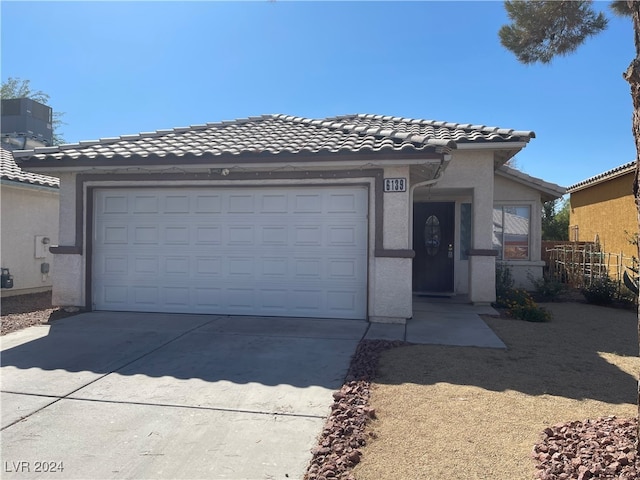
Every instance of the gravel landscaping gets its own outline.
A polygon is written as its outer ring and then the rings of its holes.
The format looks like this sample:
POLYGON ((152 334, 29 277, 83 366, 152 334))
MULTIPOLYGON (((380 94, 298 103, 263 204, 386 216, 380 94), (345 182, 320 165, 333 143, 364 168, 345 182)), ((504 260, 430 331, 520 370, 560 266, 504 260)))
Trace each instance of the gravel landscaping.
POLYGON ((50 290, 49 292, 3 297, 0 301, 0 335, 4 335, 16 331, 32 326, 46 324, 57 319, 63 318, 76 314, 73 312, 67 312, 57 307, 52 306, 50 290))

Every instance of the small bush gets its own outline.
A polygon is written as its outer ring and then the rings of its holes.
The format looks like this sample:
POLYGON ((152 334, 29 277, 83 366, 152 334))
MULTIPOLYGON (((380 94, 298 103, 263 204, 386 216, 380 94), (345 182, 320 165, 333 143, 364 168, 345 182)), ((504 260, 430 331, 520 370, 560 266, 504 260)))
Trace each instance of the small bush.
POLYGON ((511 271, 509 267, 503 264, 498 263, 496 266, 496 296, 498 297, 505 296, 509 291, 513 290, 514 285, 514 281, 512 277, 511 271))
POLYGON ((503 295, 497 298, 495 306, 499 308, 505 308, 508 315, 514 318, 532 322, 545 322, 551 320, 551 314, 545 309, 538 306, 529 293, 521 289, 511 289, 503 295))
POLYGON ((552 278, 548 274, 544 274, 541 278, 535 278, 531 275, 529 275, 529 279, 532 283, 538 298, 544 301, 553 301, 566 290, 566 286, 562 283, 552 278))
POLYGON ((515 318, 531 322, 545 322, 550 321, 551 317, 550 312, 534 303, 530 304, 516 305, 509 309, 509 315, 515 318))
POLYGON ((590 285, 581 289, 581 291, 588 303, 599 305, 607 305, 611 304, 616 296, 618 288, 616 283, 608 277, 602 277, 604 278, 593 279, 590 285))

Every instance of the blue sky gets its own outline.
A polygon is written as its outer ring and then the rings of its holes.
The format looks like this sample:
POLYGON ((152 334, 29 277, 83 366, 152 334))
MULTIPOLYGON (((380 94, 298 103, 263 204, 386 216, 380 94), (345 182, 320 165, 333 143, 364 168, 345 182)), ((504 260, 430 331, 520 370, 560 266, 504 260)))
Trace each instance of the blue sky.
POLYGON ((78 2, 10 2, 1 2, 1 78, 18 77, 31 80, 32 87, 50 94, 53 110, 65 112, 62 132, 66 142, 80 141, 271 113, 282 113, 315 118, 354 113, 370 113, 467 123, 535 131, 537 136, 517 157, 517 167, 529 174, 566 186, 635 159, 631 122, 632 107, 629 86, 621 76, 634 55, 631 20, 610 16, 606 2, 595 2, 596 9, 605 10, 611 22, 607 31, 591 39, 577 53, 545 66, 523 66, 499 44, 497 32, 507 19, 502 2, 78 2))

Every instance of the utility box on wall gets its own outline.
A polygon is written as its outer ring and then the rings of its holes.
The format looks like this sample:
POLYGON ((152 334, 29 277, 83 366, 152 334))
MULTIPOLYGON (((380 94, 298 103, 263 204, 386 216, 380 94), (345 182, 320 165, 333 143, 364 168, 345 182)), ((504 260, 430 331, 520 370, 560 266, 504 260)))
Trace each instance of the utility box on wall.
POLYGON ((8 289, 13 288, 13 277, 10 273, 9 269, 6 268, 2 268, 1 271, 0 280, 0 284, 1 288, 6 288, 8 289))
POLYGON ((49 251, 50 238, 46 236, 42 236, 38 235, 39 236, 35 236, 35 250, 34 254, 35 258, 45 258, 49 251))

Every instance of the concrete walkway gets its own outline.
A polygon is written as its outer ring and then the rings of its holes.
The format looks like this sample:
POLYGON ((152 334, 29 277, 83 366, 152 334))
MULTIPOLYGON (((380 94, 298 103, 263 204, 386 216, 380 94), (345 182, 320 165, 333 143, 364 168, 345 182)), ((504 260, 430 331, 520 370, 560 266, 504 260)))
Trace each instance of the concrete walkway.
POLYGON ((415 296, 413 305, 414 315, 412 319, 408 320, 406 325, 380 324, 371 324, 365 336, 366 339, 400 340, 418 344, 430 344, 460 346, 469 346, 493 348, 507 348, 505 344, 488 326, 479 315, 498 315, 497 311, 490 306, 476 306, 466 303, 464 298, 452 299, 415 296))

